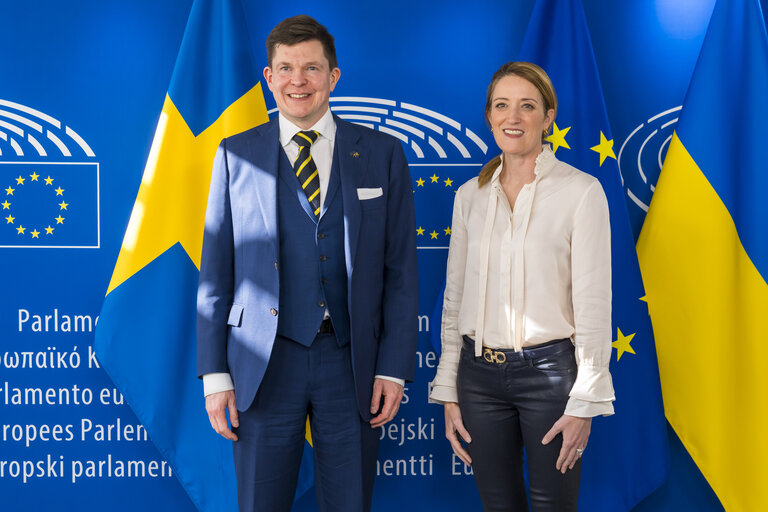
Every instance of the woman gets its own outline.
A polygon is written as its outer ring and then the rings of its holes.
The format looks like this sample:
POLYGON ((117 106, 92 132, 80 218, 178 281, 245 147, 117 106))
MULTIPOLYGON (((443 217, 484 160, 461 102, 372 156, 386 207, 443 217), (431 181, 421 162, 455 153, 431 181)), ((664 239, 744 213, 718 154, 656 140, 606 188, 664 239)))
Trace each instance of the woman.
POLYGON ((532 511, 576 511, 582 454, 586 448, 593 416, 613 414, 614 393, 608 368, 611 351, 611 295, 610 228, 607 201, 598 180, 556 159, 548 145, 542 145, 556 115, 557 99, 549 77, 539 66, 525 62, 506 63, 495 73, 488 89, 485 114, 501 154, 484 167, 479 176, 460 187, 455 199, 443 313, 441 357, 430 400, 444 404, 446 434, 456 455, 472 466, 485 511, 526 511, 528 507, 523 480, 522 456, 524 447, 528 462, 530 503, 532 511))

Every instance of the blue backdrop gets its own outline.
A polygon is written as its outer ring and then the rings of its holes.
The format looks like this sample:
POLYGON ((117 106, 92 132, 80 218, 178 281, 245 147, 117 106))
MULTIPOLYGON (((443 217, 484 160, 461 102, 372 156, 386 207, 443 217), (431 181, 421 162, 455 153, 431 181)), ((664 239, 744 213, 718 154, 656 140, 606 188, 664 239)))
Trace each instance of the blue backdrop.
MULTIPOLYGON (((12 199, 26 209, 16 211, 41 227, 38 237, 21 239, 15 224, 0 219, 2 295, 0 311, 0 488, 5 510, 101 510, 106 502, 111 510, 194 510, 190 501, 92 355, 93 332, 141 178, 192 3, 188 0, 113 2, 83 0, 73 3, 42 0, 35 2, 6 2, 0 22, 0 152, 0 185, 15 188, 12 199), (12 128, 36 129, 20 119, 47 126, 38 138, 20 137, 12 128), (71 150, 67 168, 53 154, 61 148, 54 139, 71 150), (23 173, 54 181, 16 183, 23 173)), ((461 464, 455 463, 443 434, 442 408, 427 404, 428 383, 433 378, 437 361, 430 338, 430 318, 444 278, 453 194, 496 150, 483 118, 485 88, 498 65, 517 57, 535 0, 476 2, 326 2, 322 3, 243 1, 258 69, 267 64, 263 42, 270 29, 281 19, 302 12, 324 22, 336 39, 341 78, 331 105, 339 115, 402 135, 412 169, 419 229, 420 338, 416 381, 408 385, 400 415, 383 434, 374 510, 480 510, 474 483, 461 464)), ((637 236, 706 30, 715 0, 659 0, 643 2, 583 1, 624 186, 632 229, 637 236)), ((640 511, 723 510, 717 499, 670 429, 671 467, 669 480, 635 509, 640 511)), ((313 510, 311 491, 297 502, 296 511, 313 510)), ((267 108, 275 107, 267 93, 267 108)))

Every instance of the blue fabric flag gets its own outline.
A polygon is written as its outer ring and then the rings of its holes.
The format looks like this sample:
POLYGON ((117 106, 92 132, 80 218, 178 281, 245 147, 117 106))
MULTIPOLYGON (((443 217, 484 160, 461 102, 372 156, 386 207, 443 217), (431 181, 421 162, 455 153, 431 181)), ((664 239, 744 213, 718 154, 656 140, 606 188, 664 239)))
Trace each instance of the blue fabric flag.
POLYGON ((579 510, 616 512, 629 510, 666 480, 669 469, 669 451, 654 340, 635 248, 599 77, 581 0, 537 0, 520 50, 519 59, 536 63, 547 71, 555 87, 559 106, 552 133, 548 139, 558 158, 598 178, 604 189, 610 208, 612 244, 613 331, 616 359, 610 363, 616 393, 615 416, 594 419, 588 447, 584 455, 579 510))
POLYGON ((768 500, 764 467, 768 452, 763 432, 768 415, 768 346, 765 342, 765 313, 768 309, 768 206, 763 195, 768 188, 762 127, 768 114, 768 34, 758 0, 717 0, 675 131, 637 245, 646 286, 657 343, 667 419, 728 512, 762 510, 768 500), (713 356, 726 346, 735 348, 735 355, 713 364, 713 356))
POLYGON ((102 365, 118 387, 199 511, 236 511, 237 501, 232 444, 214 432, 206 416, 202 386, 196 375, 196 299, 206 204, 213 157, 221 139, 267 121, 267 113, 240 0, 195 0, 192 9, 135 204, 103 306, 95 340, 96 353, 102 365))

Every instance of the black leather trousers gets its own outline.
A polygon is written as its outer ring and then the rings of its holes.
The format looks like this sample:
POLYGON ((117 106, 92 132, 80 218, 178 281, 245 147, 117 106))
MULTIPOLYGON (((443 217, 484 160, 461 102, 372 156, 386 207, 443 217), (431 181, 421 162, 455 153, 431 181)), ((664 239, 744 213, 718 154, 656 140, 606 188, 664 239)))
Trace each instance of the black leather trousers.
MULTIPOLYGON (((562 435, 558 436, 546 446, 540 441, 564 412, 569 393, 575 381, 577 372, 573 346, 569 340, 556 340, 522 352, 505 351, 506 362, 498 363, 474 356, 474 342, 466 336, 460 358, 457 381, 459 404, 464 424, 472 439, 468 447, 476 482, 485 512, 520 512, 529 510, 523 475, 523 448, 527 454, 530 504, 532 512, 576 512, 580 477, 581 459, 563 475, 555 467, 562 444, 562 435)), ((503 358, 490 356, 492 361, 503 358)))

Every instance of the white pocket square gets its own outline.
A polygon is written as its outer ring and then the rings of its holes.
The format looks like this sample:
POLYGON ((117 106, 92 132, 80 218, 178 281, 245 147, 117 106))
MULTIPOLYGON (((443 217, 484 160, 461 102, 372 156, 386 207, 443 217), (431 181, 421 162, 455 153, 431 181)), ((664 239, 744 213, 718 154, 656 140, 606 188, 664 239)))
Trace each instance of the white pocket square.
POLYGON ((357 191, 359 200, 367 200, 375 198, 382 196, 383 192, 382 193, 382 188, 358 188, 357 191))

